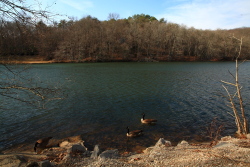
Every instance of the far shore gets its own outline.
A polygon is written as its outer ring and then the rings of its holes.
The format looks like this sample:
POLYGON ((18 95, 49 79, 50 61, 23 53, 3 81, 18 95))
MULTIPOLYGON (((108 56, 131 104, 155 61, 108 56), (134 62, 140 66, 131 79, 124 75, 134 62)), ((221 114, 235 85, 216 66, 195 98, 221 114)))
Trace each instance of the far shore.
MULTIPOLYGON (((87 58, 80 60, 53 60, 46 60, 41 56, 7 56, 9 57, 4 57, 0 58, 0 64, 41 64, 60 63, 82 63, 101 62, 200 62, 193 57, 182 59, 184 60, 176 60, 178 59, 169 60, 158 58, 159 59, 147 58, 141 58, 143 59, 138 58, 124 59, 119 58, 113 59, 102 59, 98 60, 93 58, 87 58)), ((213 59, 214 60, 210 60, 210 62, 220 62, 227 61, 225 60, 221 60, 213 59)), ((233 61, 231 60, 227 60, 228 61, 233 61)), ((246 60, 244 61, 248 61, 250 60, 246 60)))
POLYGON ((11 57, 13 56, 9 56, 7 57, 1 58, 0 60, 0 64, 41 64, 50 63, 54 63, 54 61, 52 60, 44 60, 43 57, 39 56, 15 56, 11 57))
POLYGON ((44 64, 55 63, 53 61, 0 61, 0 64, 44 64))

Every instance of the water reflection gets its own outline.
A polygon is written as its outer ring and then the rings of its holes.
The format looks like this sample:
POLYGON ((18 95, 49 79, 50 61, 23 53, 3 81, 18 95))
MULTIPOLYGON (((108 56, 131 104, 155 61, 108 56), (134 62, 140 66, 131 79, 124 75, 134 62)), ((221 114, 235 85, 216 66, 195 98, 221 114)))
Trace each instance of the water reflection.
MULTIPOLYGON (((215 116, 226 127, 224 134, 229 135, 235 131, 233 118, 225 112, 231 110, 225 105, 227 100, 223 97, 224 91, 221 85, 220 80, 230 81, 231 77, 227 70, 234 70, 234 63, 196 63, 118 63, 58 64, 32 65, 29 75, 39 76, 39 81, 49 81, 45 84, 63 83, 62 88, 68 96, 56 104, 48 103, 45 109, 37 109, 31 108, 19 102, 13 102, 5 101, 8 105, 8 111, 1 111, 0 120, 1 127, 0 131, 2 135, 0 142, 2 148, 7 148, 13 145, 24 143, 32 143, 39 138, 50 136, 58 139, 76 135, 81 135, 87 146, 91 149, 95 144, 99 144, 101 148, 105 149, 112 148, 117 148, 123 151, 131 151, 151 146, 161 137, 176 143, 183 139, 188 140, 200 140, 205 128, 215 116), (140 137, 127 140, 126 129, 127 125, 132 129, 144 129, 144 135, 140 137), (150 118, 154 118, 158 120, 156 126, 144 125, 140 123, 141 115, 143 112, 150 118)), ((248 62, 241 66, 242 70, 241 77, 244 78, 249 77, 250 72, 249 67, 250 63, 248 62)), ((244 87, 249 88, 249 80, 241 80, 244 87)), ((250 98, 250 93, 248 89, 244 94, 246 99, 250 98)), ((246 106, 248 110, 250 106, 246 106)))

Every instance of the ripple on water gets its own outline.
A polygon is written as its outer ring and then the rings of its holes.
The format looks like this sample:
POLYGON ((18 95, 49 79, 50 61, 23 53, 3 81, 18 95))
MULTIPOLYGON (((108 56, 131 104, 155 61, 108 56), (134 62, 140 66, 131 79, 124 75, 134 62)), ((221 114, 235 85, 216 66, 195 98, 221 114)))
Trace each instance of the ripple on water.
MULTIPOLYGON (((47 104, 46 109, 34 109, 20 102, 4 100, 8 110, 4 111, 0 110, 0 131, 2 135, 0 141, 1 147, 6 148, 17 144, 26 143, 32 143, 41 137, 52 136, 56 138, 62 138, 75 135, 81 135, 86 144, 92 149, 96 143, 105 148, 116 148, 129 151, 136 149, 143 148, 153 145, 160 137, 162 137, 173 142, 177 142, 184 139, 189 140, 198 139, 206 127, 215 116, 226 127, 225 134, 231 134, 235 131, 233 119, 225 111, 231 110, 226 106, 226 101, 224 97, 225 93, 221 85, 220 80, 227 80, 231 77, 226 70, 234 68, 234 63, 202 63, 194 62, 192 63, 112 63, 78 64, 67 64, 31 65, 29 76, 39 76, 39 81, 43 81, 50 80, 46 84, 52 86, 59 82, 64 84, 56 84, 61 86, 68 98, 60 100, 58 104, 52 102, 47 104), (127 139, 126 134, 126 127, 128 126, 132 129, 143 129, 145 134, 137 138, 127 139), (158 120, 156 126, 142 125, 140 122, 142 112, 145 113, 147 118, 154 118, 158 120)), ((248 77, 250 73, 249 69, 250 61, 243 67, 244 77, 248 77)), ((247 89, 250 85, 248 80, 243 80, 242 83, 247 89)), ((246 93, 244 98, 249 99, 250 93, 246 93)))

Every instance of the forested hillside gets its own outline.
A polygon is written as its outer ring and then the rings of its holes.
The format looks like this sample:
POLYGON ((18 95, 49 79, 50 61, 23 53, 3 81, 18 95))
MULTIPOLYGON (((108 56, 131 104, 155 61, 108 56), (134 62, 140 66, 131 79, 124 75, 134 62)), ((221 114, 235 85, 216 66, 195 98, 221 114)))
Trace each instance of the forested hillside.
POLYGON ((234 36, 239 38, 243 36, 243 42, 241 54, 241 59, 250 59, 250 28, 241 28, 230 30, 201 30, 180 25, 168 22, 163 19, 157 20, 155 17, 142 14, 123 19, 111 18, 107 21, 100 21, 96 18, 88 16, 79 20, 61 20, 60 22, 47 25, 41 21, 34 25, 24 21, 17 21, 13 22, 3 21, 0 22, 0 57, 35 55, 40 55, 46 60, 55 60, 59 62, 67 62, 71 61, 75 62, 92 61, 210 61, 233 60, 237 53, 239 48, 239 44, 237 40, 230 37, 234 36))

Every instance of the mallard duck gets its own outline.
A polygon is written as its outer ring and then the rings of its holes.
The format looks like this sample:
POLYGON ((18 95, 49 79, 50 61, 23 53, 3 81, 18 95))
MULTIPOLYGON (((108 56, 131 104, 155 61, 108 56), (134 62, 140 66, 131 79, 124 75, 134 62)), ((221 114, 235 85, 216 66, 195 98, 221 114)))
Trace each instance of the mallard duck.
POLYGON ((53 137, 48 137, 46 138, 40 139, 36 141, 34 148, 35 153, 37 150, 37 148, 45 149, 47 145, 49 142, 49 140, 53 137))
POLYGON ((153 124, 157 122, 157 120, 155 119, 145 119, 145 114, 144 113, 142 114, 141 123, 148 124, 153 124))
POLYGON ((129 127, 127 127, 127 135, 126 133, 127 137, 134 137, 141 136, 143 133, 142 134, 143 130, 135 130, 130 132, 129 127))

